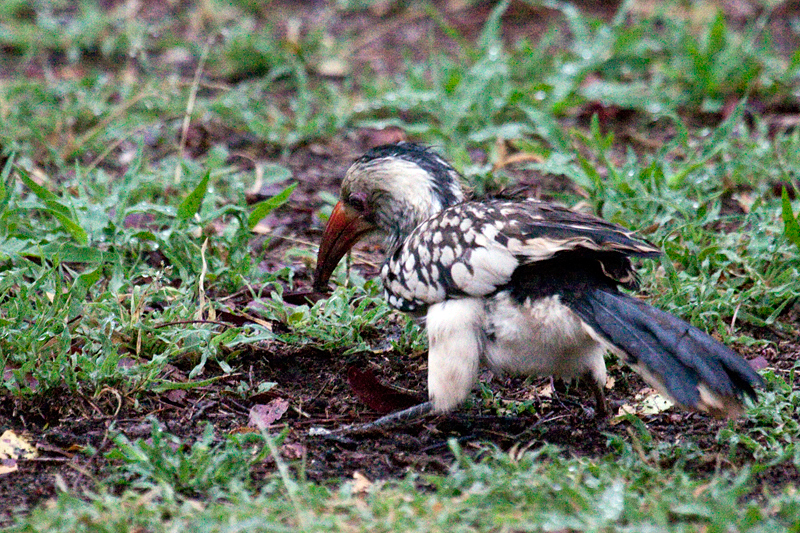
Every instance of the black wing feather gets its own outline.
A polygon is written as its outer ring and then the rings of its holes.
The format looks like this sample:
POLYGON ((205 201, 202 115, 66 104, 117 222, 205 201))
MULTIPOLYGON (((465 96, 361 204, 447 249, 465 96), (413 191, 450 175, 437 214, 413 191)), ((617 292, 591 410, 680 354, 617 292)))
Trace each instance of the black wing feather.
POLYGON ((628 363, 634 366, 641 365, 662 384, 667 393, 683 406, 697 409, 701 402, 698 386, 702 384, 719 396, 725 398, 755 397, 754 387, 760 386, 762 382, 760 377, 744 359, 727 347, 695 327, 669 314, 621 293, 604 289, 597 289, 565 297, 565 303, 599 334, 628 355, 628 363))

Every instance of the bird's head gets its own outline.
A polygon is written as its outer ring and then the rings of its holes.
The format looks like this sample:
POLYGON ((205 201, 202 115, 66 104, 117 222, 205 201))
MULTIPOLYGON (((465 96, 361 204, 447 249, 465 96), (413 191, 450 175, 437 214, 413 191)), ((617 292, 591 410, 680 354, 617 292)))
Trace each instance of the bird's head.
POLYGON ((321 241, 314 279, 314 289, 323 290, 337 264, 356 242, 369 233, 380 232, 385 235, 390 250, 398 246, 412 230, 425 220, 446 208, 465 200, 458 172, 436 153, 422 146, 411 143, 402 142, 374 148, 355 161, 348 170, 342 183, 340 199, 333 209, 321 241))

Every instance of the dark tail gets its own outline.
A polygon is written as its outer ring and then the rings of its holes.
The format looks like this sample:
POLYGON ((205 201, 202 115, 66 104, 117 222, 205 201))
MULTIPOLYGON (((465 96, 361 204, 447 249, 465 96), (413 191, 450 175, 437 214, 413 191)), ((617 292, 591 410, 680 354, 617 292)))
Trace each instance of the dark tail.
POLYGON ((596 289, 572 298, 565 298, 565 303, 598 334, 625 354, 627 363, 640 373, 647 381, 669 395, 679 404, 688 408, 708 412, 716 416, 734 416, 742 411, 742 400, 745 395, 755 398, 755 388, 762 385, 761 378, 744 359, 727 347, 700 330, 677 318, 622 293, 596 289))

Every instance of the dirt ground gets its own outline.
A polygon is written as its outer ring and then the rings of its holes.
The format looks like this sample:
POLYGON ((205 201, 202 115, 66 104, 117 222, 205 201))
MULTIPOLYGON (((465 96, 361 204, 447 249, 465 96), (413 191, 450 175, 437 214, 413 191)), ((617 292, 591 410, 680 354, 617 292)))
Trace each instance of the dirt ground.
MULTIPOLYGON (((609 433, 627 438, 632 429, 629 424, 595 419, 591 394, 578 386, 551 395, 535 394, 550 383, 546 378, 532 382, 484 373, 482 378, 499 398, 530 402, 530 408, 522 415, 498 416, 469 405, 448 416, 429 416, 396 428, 339 441, 308 435, 312 426, 331 428, 378 419, 380 411, 405 406, 425 397, 426 362, 424 354, 405 356, 389 351, 350 354, 266 342, 252 347, 235 362, 237 376, 224 377, 207 387, 138 397, 138 406, 129 398, 119 398, 110 392, 96 397, 54 395, 28 403, 0 394, 0 419, 5 427, 26 432, 39 447, 40 457, 22 464, 19 471, 5 476, 0 486, 0 525, 8 520, 14 508, 29 508, 55 495, 57 475, 72 492, 93 488, 93 477, 102 471, 109 446, 108 429, 111 425, 133 439, 150 435, 148 416, 154 416, 171 432, 192 442, 210 421, 219 435, 247 428, 252 407, 278 400, 288 401, 288 409, 273 425, 276 431, 289 427, 281 451, 288 460, 303 459, 307 477, 316 481, 352 478, 356 470, 372 480, 401 477, 410 471, 444 473, 453 459, 446 442, 455 437, 464 449, 477 453, 487 441, 505 450, 515 445, 554 443, 570 454, 597 458, 607 453, 609 433), (244 400, 225 391, 244 377, 254 383, 273 381, 279 384, 266 393, 244 400), (98 450, 92 458, 78 451, 88 446, 98 450), (393 396, 376 383, 398 388, 393 396)), ((270 160, 290 167, 300 185, 287 205, 270 215, 265 223, 273 228, 272 240, 258 266, 273 272, 291 262, 298 292, 310 288, 312 269, 301 261, 287 258, 287 251, 299 241, 318 243, 322 227, 313 212, 322 204, 317 194, 321 189, 337 194, 341 177, 351 161, 372 146, 396 139, 402 132, 361 130, 344 132, 335 138, 299 147, 290 154, 270 160)), ((364 34, 364 42, 353 59, 388 75, 400 68, 402 60, 396 51, 408 46, 431 23, 425 19, 396 16, 374 10, 329 21, 334 32, 364 34)), ((708 452, 696 465, 697 471, 711 471, 732 461, 744 464, 748 457, 730 458, 728 449, 714 442, 718 428, 725 424, 698 414, 670 410, 642 418, 655 439, 662 441, 694 441, 708 452)), ((789 369, 800 356, 800 342, 774 330, 747 328, 752 337, 774 341, 768 348, 735 347, 746 357, 778 369, 789 369)), ((270 148, 219 125, 193 126, 193 156, 202 157, 205 147, 227 142, 263 161, 270 148)), ((535 39, 549 24, 554 13, 515 5, 503 22, 510 39, 523 34, 535 39)), ((628 403, 645 384, 629 370, 609 360, 614 387, 607 392, 613 409, 628 403)), ((477 34, 492 4, 453 11, 449 20, 468 36, 477 34)), ((381 249, 375 242, 359 246, 354 267, 366 275, 375 275, 375 267, 362 266, 364 257, 380 265, 381 249)), ((793 466, 777 466, 758 475, 763 485, 778 487, 797 476, 793 466)), ((546 193, 571 187, 563 179, 520 173, 520 178, 546 193)), ((607 19, 613 15, 616 3, 585 1, 579 6, 607 19)), ((800 330, 799 311, 790 309, 780 320, 800 330)), ((242 295, 226 300, 233 309, 245 309, 250 302, 242 295)), ((172 367, 173 377, 188 373, 192 365, 172 367)), ((267 462, 255 477, 271 473, 274 465, 267 462)), ((254 249, 260 249, 264 236, 253 237, 254 249)), ((208 365, 204 378, 214 376, 214 365, 208 365)), ((296 5, 285 1, 281 9, 296 10, 296 5)), ((381 335, 391 335, 391 331, 376 333, 376 346, 381 335)), ((265 197, 278 190, 263 190, 265 197)))

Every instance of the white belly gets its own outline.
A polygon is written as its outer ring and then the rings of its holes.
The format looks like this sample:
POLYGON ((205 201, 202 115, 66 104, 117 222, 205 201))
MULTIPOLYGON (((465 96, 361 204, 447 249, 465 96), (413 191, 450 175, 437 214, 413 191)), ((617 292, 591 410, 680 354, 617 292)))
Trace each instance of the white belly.
POLYGON ((488 338, 484 354, 487 364, 492 370, 513 374, 548 376, 566 379, 576 378, 588 373, 602 386, 606 378, 604 358, 605 348, 589 334, 588 330, 577 316, 554 296, 539 300, 529 305, 520 305, 506 293, 500 293, 488 302, 486 312, 488 338))
POLYGON ((593 337, 590 329, 581 322, 577 316, 555 298, 546 298, 533 305, 519 305, 505 292, 491 298, 468 298, 448 300, 430 306, 426 316, 429 342, 428 381, 429 395, 435 410, 443 412, 450 411, 464 400, 477 380, 479 363, 483 360, 492 370, 516 374, 547 376, 570 379, 589 374, 601 389, 605 382, 604 345, 593 337))

